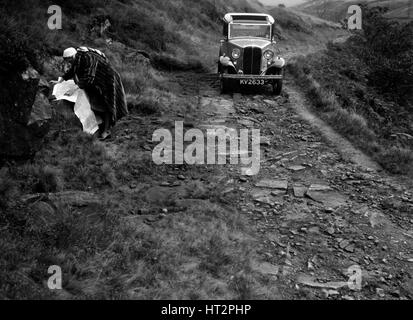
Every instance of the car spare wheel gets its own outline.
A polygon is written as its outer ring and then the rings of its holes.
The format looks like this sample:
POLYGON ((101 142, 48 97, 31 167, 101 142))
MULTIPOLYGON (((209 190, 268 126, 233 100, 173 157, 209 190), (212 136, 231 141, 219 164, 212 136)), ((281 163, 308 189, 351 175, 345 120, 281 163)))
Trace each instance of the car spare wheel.
POLYGON ((280 95, 282 90, 283 82, 281 79, 277 79, 279 80, 275 80, 273 84, 273 94, 276 95, 280 95))

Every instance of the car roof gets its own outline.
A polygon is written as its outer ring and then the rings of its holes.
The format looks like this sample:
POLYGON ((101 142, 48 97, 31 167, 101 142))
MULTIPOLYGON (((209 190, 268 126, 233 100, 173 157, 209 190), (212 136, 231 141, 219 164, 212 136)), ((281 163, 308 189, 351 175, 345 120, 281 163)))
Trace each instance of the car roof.
POLYGON ((224 20, 226 23, 237 22, 252 22, 265 23, 269 23, 274 24, 274 19, 271 15, 267 14, 257 13, 228 13, 224 16, 224 20))

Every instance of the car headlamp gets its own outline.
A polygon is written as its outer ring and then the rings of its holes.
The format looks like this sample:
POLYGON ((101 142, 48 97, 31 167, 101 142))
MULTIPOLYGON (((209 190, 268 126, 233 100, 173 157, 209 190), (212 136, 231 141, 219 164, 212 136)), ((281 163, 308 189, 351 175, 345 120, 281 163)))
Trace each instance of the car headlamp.
POLYGON ((236 48, 234 48, 232 52, 232 57, 235 59, 239 59, 241 54, 241 53, 240 49, 236 48))
POLYGON ((272 50, 268 50, 264 52, 264 58, 268 60, 272 60, 274 56, 274 52, 270 51, 272 50))
POLYGON ((273 65, 279 68, 283 68, 285 66, 286 62, 283 58, 279 57, 278 57, 274 60, 273 65))

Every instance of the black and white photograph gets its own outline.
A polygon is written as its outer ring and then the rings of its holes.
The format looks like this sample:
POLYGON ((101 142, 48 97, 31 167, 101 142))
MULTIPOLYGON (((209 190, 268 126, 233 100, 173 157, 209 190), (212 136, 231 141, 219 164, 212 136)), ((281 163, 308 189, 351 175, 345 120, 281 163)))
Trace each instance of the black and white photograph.
POLYGON ((16 0, 0 0, 0 300, 154 301, 147 319, 265 319, 256 312, 273 309, 277 301, 314 301, 332 304, 338 301, 413 301, 413 0, 16 0))

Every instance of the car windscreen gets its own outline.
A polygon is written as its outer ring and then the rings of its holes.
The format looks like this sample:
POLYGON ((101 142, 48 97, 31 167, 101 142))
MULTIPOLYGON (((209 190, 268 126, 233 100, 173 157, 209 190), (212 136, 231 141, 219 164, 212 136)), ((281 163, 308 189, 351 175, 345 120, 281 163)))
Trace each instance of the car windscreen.
POLYGON ((271 35, 271 26, 269 25, 245 24, 231 24, 230 27, 230 38, 245 37, 253 37, 270 39, 271 35))

